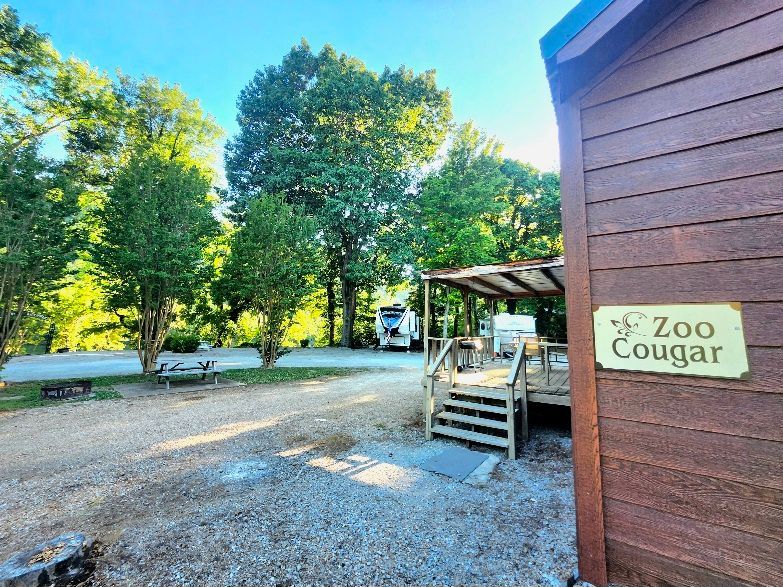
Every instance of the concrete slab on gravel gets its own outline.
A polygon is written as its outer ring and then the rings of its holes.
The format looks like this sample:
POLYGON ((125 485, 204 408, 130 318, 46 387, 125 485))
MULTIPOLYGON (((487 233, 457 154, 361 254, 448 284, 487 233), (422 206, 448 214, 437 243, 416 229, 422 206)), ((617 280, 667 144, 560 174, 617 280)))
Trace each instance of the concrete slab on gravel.
POLYGON ((113 386, 116 391, 121 394, 123 398, 130 398, 187 392, 207 392, 221 389, 245 386, 246 384, 227 379, 220 379, 218 384, 214 384, 211 380, 187 379, 185 380, 175 380, 170 382, 170 389, 166 389, 164 382, 160 384, 153 382, 148 382, 117 385, 113 386))
POLYGON ((449 447, 440 453, 430 458, 421 465, 422 469, 444 475, 452 478, 458 481, 463 481, 480 465, 489 457, 489 455, 459 447, 449 447))

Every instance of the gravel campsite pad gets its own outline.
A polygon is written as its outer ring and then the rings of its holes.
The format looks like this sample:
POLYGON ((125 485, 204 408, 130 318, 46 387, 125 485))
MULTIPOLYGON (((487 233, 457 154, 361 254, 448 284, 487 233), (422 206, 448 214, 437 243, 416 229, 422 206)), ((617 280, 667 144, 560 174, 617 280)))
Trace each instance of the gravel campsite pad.
POLYGON ((503 459, 484 487, 474 487, 422 470, 419 465, 448 445, 445 441, 425 442, 420 420, 420 369, 365 372, 346 377, 105 402, 72 404, 0 415, 0 560, 68 530, 83 532, 104 545, 92 580, 94 585, 283 585, 314 584, 365 585, 561 585, 576 564, 569 436, 562 429, 532 428, 532 439, 516 462, 503 459))

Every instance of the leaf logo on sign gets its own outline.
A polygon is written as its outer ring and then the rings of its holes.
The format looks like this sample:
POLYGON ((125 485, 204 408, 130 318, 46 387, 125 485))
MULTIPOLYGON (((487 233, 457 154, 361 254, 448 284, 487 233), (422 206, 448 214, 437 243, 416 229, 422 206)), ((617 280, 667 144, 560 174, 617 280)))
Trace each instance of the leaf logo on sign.
POLYGON ((627 312, 620 321, 616 320, 611 320, 611 323, 618 328, 617 333, 623 336, 627 336, 634 334, 641 336, 646 336, 637 330, 640 326, 639 319, 646 319, 647 317, 643 312, 627 312))

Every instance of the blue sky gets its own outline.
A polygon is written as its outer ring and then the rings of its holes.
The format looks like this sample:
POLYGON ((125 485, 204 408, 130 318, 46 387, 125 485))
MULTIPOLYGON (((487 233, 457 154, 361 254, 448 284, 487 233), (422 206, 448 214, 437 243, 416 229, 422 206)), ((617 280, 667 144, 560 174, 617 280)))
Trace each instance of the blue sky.
POLYGON ((455 122, 470 120, 505 144, 505 154, 550 170, 558 166, 556 125, 538 45, 538 39, 576 4, 576 0, 318 0, 188 0, 10 0, 24 22, 32 22, 49 35, 59 52, 88 60, 94 66, 113 72, 117 67, 132 75, 151 74, 166 82, 179 83, 190 97, 197 97, 230 135, 236 132, 235 103, 237 95, 259 67, 279 63, 289 48, 305 36, 315 51, 328 42, 338 50, 360 58, 373 70, 403 64, 417 71, 436 69, 440 86, 451 88, 455 122))

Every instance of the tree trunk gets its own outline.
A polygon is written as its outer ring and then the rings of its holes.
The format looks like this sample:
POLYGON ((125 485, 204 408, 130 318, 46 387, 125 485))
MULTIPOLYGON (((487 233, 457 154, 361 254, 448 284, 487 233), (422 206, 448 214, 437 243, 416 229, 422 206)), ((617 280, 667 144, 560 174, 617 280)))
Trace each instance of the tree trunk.
POLYGON ((142 365, 142 372, 148 373, 156 370, 156 363, 170 326, 173 303, 165 300, 158 308, 145 307, 139 316, 138 354, 142 365))
POLYGON ((517 299, 508 299, 506 300, 507 308, 507 312, 510 314, 515 314, 516 312, 517 299))
POLYGON ((341 347, 351 347, 353 338, 354 324, 356 312, 357 292, 356 284, 344 278, 342 285, 342 295, 343 301, 342 305, 343 311, 343 318, 341 342, 341 347))
POLYGON ((355 248, 355 243, 348 237, 344 235, 342 256, 340 264, 340 273, 342 300, 342 319, 343 317, 341 340, 340 346, 345 347, 352 347, 357 301, 357 283, 350 279, 349 270, 355 248))
POLYGON ((446 292, 446 299, 444 312, 444 316, 442 330, 442 338, 448 338, 448 332, 450 304, 450 287, 446 292))
POLYGON ((330 271, 326 284, 327 306, 328 341, 330 347, 335 345, 336 296, 335 293, 335 283, 330 271))
POLYGON ((9 357, 11 342, 19 333, 31 286, 31 282, 29 282, 22 291, 13 292, 12 286, 2 292, 8 297, 4 301, 2 312, 0 312, 0 369, 9 357))

